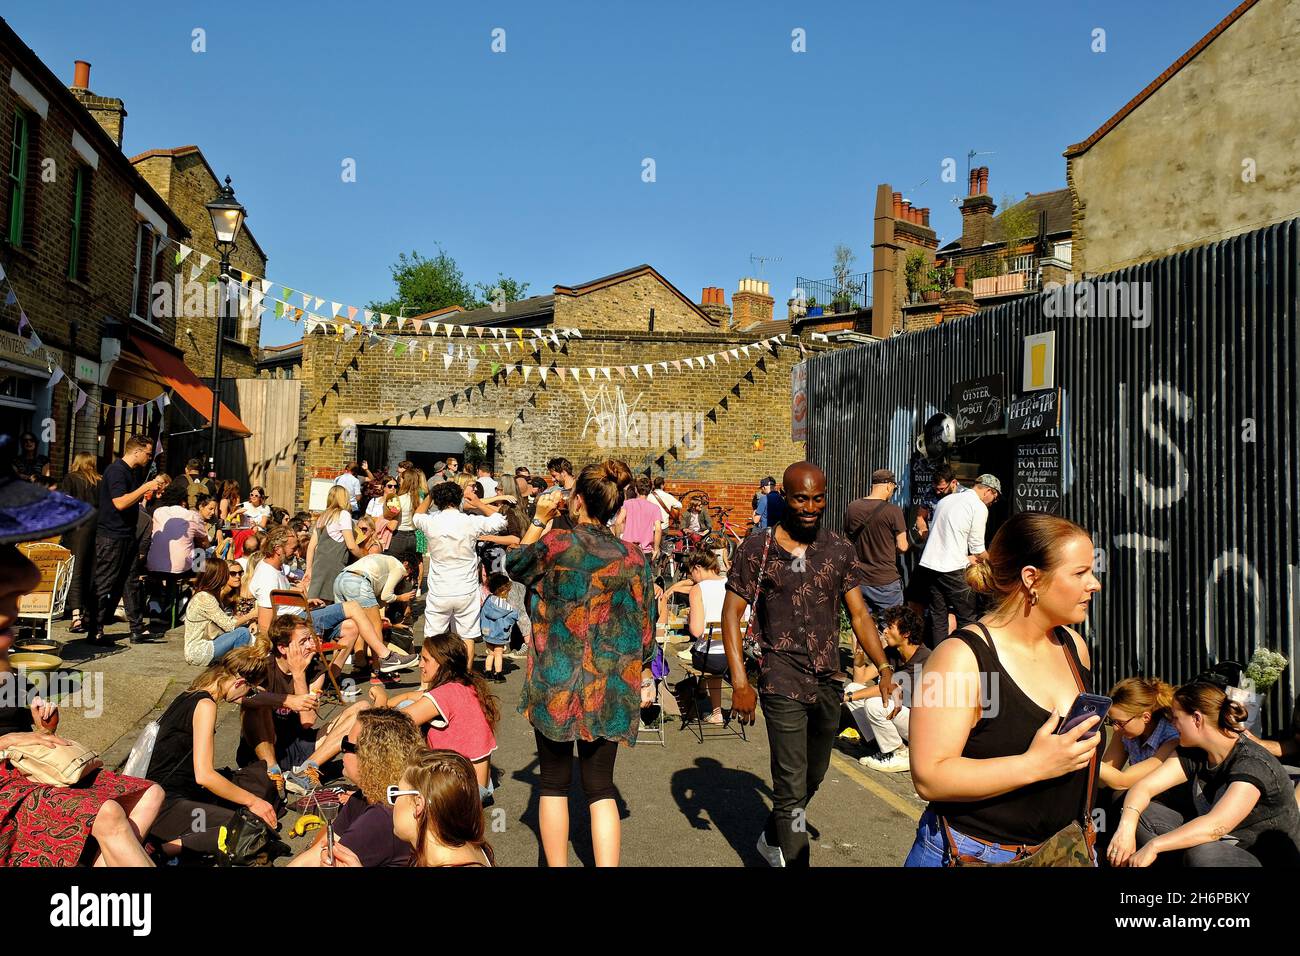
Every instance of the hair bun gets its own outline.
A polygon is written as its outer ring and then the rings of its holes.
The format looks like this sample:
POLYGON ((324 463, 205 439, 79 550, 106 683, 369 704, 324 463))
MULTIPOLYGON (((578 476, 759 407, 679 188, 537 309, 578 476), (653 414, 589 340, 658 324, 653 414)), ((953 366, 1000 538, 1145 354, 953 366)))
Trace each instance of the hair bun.
POLYGON ((629 467, 625 462, 615 459, 607 459, 603 465, 606 479, 616 483, 621 492, 634 480, 629 467))
POLYGON ((996 590, 993 569, 982 554, 978 560, 968 566, 965 572, 965 579, 969 587, 981 594, 992 594, 996 590))

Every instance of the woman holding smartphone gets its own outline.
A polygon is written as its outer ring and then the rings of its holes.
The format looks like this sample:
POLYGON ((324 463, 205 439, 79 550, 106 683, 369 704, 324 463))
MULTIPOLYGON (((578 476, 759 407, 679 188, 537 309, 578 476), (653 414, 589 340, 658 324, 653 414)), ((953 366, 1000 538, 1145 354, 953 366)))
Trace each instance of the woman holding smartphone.
MULTIPOLYGON (((1089 812, 1101 718, 1093 715, 1066 732, 1056 732, 1078 695, 1091 692, 1088 647, 1070 627, 1085 620, 1090 600, 1101 587, 1093 573, 1093 543, 1087 532, 1073 522, 1048 514, 1027 512, 1014 515, 999 529, 987 553, 973 556, 966 580, 973 589, 992 597, 993 608, 972 627, 959 630, 937 647, 927 663, 911 714, 911 769, 916 790, 930 803, 920 821, 907 866, 942 866, 972 858, 986 864, 1008 863, 1029 855, 1077 821, 1090 836, 1089 812)), ((1073 858, 1081 862, 1091 856, 1090 839, 1086 855, 1076 846, 1073 858)))

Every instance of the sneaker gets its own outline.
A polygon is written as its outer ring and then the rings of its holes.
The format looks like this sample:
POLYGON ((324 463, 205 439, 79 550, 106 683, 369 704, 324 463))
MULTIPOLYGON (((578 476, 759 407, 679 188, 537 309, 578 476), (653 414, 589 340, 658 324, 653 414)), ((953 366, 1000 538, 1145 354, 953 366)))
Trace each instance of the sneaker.
POLYGON ((321 783, 321 777, 319 767, 313 762, 309 761, 305 764, 294 768, 291 773, 284 775, 284 786, 291 792, 299 795, 308 793, 320 787, 321 783))
POLYGON ((910 771, 910 757, 907 748, 900 748, 887 755, 875 755, 859 758, 859 763, 868 769, 890 773, 910 771))
POLYGON ((510 659, 515 660, 522 660, 527 658, 528 654, 527 645, 517 650, 507 652, 505 656, 510 659))
POLYGON ((394 652, 379 662, 378 668, 381 674, 388 674, 418 666, 419 658, 416 654, 405 655, 394 652))
POLYGON ((770 846, 766 839, 766 832, 761 833, 757 843, 757 850, 770 867, 782 868, 786 866, 783 853, 779 846, 775 847, 770 846))
POLYGON ((159 643, 160 639, 148 633, 143 633, 139 634, 131 634, 129 641, 133 645, 159 643))
POLYGON ((723 724, 724 720, 722 710, 719 708, 714 710, 701 720, 706 724, 719 725, 723 724))

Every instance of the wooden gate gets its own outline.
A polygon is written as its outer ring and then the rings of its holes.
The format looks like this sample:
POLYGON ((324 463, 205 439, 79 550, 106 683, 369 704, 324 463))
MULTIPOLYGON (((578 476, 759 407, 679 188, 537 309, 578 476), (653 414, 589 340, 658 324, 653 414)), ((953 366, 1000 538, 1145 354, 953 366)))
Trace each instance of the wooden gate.
POLYGON ((222 400, 239 416, 253 434, 248 438, 221 442, 217 458, 217 473, 240 481, 244 494, 253 484, 264 487, 271 505, 285 508, 291 512, 297 511, 301 382, 296 379, 239 379, 222 381, 222 400))

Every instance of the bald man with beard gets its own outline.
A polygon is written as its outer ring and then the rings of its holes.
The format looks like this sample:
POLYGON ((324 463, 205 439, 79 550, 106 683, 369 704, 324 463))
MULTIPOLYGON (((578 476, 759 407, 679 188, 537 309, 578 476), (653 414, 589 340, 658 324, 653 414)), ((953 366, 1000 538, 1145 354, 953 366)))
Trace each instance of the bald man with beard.
POLYGON ((839 606, 845 605, 858 643, 880 672, 881 697, 888 700, 894 693, 893 675, 860 588, 864 580, 851 543, 839 533, 821 524, 826 505, 826 478, 821 469, 806 460, 787 467, 782 484, 787 510, 778 524, 763 534, 750 535, 737 550, 727 581, 722 626, 733 691, 732 715, 743 723, 752 723, 760 696, 767 726, 774 797, 773 809, 757 847, 769 865, 798 867, 810 864, 805 812, 827 769, 838 724, 842 693, 832 679, 839 671, 839 606), (754 634, 763 653, 757 691, 750 685, 744 665, 742 615, 754 603, 754 634))

